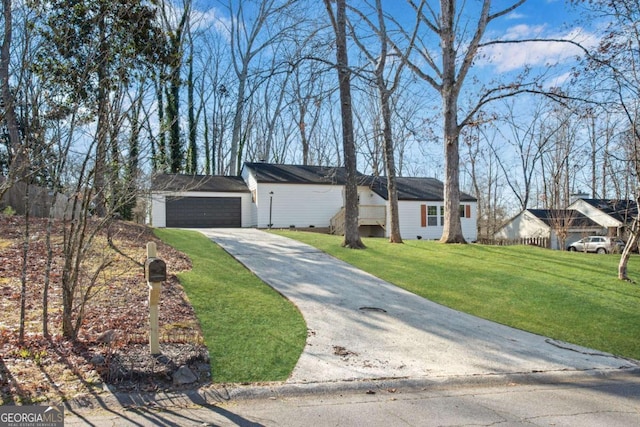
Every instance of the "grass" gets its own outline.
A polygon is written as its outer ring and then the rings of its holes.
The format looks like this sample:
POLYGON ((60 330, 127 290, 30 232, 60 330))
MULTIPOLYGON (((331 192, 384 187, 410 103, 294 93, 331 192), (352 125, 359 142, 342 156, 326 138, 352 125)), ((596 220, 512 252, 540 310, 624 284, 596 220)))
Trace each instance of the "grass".
POLYGON ((184 288, 200 322, 206 344, 210 354, 213 382, 254 382, 277 381, 286 379, 293 369, 304 347, 306 338, 306 326, 300 313, 292 304, 246 269, 217 245, 198 232, 169 229, 156 229, 155 234, 164 241, 189 256, 193 265, 192 270, 177 275, 184 288))
MULTIPOLYGON (((385 239, 365 238, 366 250, 350 250, 341 247, 342 237, 293 231, 277 231, 278 234, 305 242, 402 288, 449 307, 517 328, 553 338, 640 360, 640 285, 617 280, 618 255, 600 255, 554 251, 528 246, 503 247, 476 245, 446 245, 431 241, 407 241, 401 245, 391 245, 385 239)), ((640 279, 640 257, 632 256, 629 265, 629 273, 640 279)))

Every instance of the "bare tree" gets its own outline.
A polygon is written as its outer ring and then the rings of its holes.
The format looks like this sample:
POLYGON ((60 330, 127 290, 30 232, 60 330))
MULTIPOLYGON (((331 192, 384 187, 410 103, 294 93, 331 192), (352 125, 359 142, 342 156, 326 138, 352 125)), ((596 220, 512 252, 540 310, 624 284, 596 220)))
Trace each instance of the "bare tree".
POLYGON ((291 20, 286 11, 296 2, 292 0, 253 0, 249 2, 238 2, 228 1, 227 6, 231 19, 225 24, 230 38, 232 62, 236 76, 238 85, 235 94, 235 109, 230 148, 231 152, 229 171, 234 174, 239 173, 242 156, 241 146, 243 133, 243 120, 245 112, 245 104, 248 97, 248 82, 252 75, 251 67, 261 54, 271 47, 299 23, 291 20), (245 15, 245 10, 253 8, 255 13, 251 18, 245 15))
POLYGON ((578 156, 577 148, 580 142, 578 135, 580 123, 579 116, 573 111, 563 108, 556 108, 548 126, 542 131, 543 140, 551 138, 547 148, 542 154, 542 178, 544 190, 543 196, 545 207, 553 209, 563 209, 571 203, 571 195, 576 191, 575 184, 578 170, 584 166, 583 156, 578 156))
POLYGON ((195 85, 196 85, 194 73, 194 53, 195 49, 194 36, 191 26, 190 19, 187 25, 187 34, 189 49, 189 53, 187 59, 188 70, 187 87, 188 133, 188 143, 186 169, 187 173, 194 174, 198 174, 198 155, 199 153, 197 141, 198 120, 201 109, 201 107, 196 114, 195 97, 195 85))
POLYGON ((203 119, 202 132, 205 162, 204 169, 206 174, 225 174, 225 160, 229 155, 228 137, 233 123, 233 97, 231 92, 233 71, 226 48, 226 39, 213 27, 200 38, 200 54, 197 59, 201 82, 199 93, 203 119))
MULTIPOLYGON (((382 133, 384 160, 387 182, 390 221, 389 238, 390 243, 402 243, 399 221, 398 194, 396 179, 395 145, 393 137, 392 122, 392 112, 391 97, 398 88, 405 63, 404 61, 391 61, 390 66, 387 61, 390 55, 389 39, 381 0, 375 0, 376 22, 371 20, 357 9, 353 9, 367 25, 370 30, 374 32, 378 40, 379 52, 372 52, 355 34, 352 30, 353 38, 373 68, 373 83, 377 89, 382 123, 382 133), (385 75, 390 72, 390 76, 385 75)), ((407 52, 403 52, 403 57, 409 57, 416 36, 414 32, 407 52)), ((421 6, 419 6, 416 15, 421 15, 421 6)))
MULTIPOLYGON (((604 91, 606 100, 610 106, 614 106, 627 123, 625 127, 628 137, 627 160, 634 182, 631 191, 635 196, 636 204, 640 203, 640 127, 638 123, 640 107, 638 100, 640 96, 640 70, 638 65, 640 61, 640 6, 637 0, 574 0, 574 3, 584 4, 589 12, 598 17, 605 17, 608 23, 599 46, 589 52, 586 64, 586 77, 597 78, 606 83, 604 91)), ((630 239, 623 252, 618 267, 618 279, 630 281, 627 270, 630 253, 636 246, 640 232, 637 212, 630 231, 630 239)))
POLYGON ((290 99, 288 104, 294 121, 297 127, 299 135, 302 153, 302 165, 312 164, 311 155, 311 147, 312 141, 320 122, 322 108, 322 104, 326 101, 329 95, 324 88, 324 76, 325 72, 323 63, 318 61, 305 61, 300 63, 294 68, 292 78, 289 85, 290 95, 290 99))
POLYGON ((345 230, 343 246, 354 249, 360 249, 365 247, 359 235, 357 178, 356 155, 354 135, 351 90, 351 71, 349 67, 346 28, 346 0, 335 0, 336 6, 335 15, 330 0, 324 0, 325 5, 336 37, 336 66, 338 75, 341 111, 342 135, 344 162, 346 172, 345 195, 345 230))
MULTIPOLYGON (((424 0, 407 0, 415 11, 419 21, 439 42, 438 59, 435 55, 434 50, 426 46, 412 50, 417 54, 417 58, 403 57, 409 67, 422 79, 437 91, 442 100, 442 130, 444 134, 445 166, 444 191, 445 219, 441 243, 465 243, 462 233, 459 211, 460 192, 459 183, 459 139, 461 130, 474 120, 474 116, 489 102, 525 91, 520 81, 485 88, 464 117, 460 118, 458 101, 465 83, 481 49, 495 43, 512 43, 516 41, 494 40, 485 41, 488 24, 512 12, 522 5, 527 0, 515 0, 506 6, 496 11, 492 10, 493 1, 489 0, 482 0, 475 24, 470 24, 463 14, 464 2, 453 0, 440 0, 438 10, 431 6, 431 2, 424 0), (471 27, 471 35, 466 39, 463 33, 471 27)), ((405 33, 405 38, 410 41, 413 36, 405 33)))
POLYGON ((184 164, 184 142, 181 136, 180 119, 180 96, 182 85, 182 77, 181 72, 184 61, 184 48, 188 32, 191 9, 191 0, 184 0, 181 15, 176 17, 176 9, 163 0, 160 9, 160 15, 165 34, 167 38, 166 42, 168 52, 167 75, 160 75, 160 85, 165 94, 165 102, 164 121, 160 123, 163 128, 168 130, 169 142, 169 172, 176 173, 182 171, 184 164))
MULTIPOLYGON (((521 211, 530 207, 534 193, 536 180, 540 176, 544 177, 549 170, 543 163, 546 153, 554 152, 553 144, 557 141, 557 135, 568 120, 568 116, 563 116, 565 120, 557 120, 559 107, 552 109, 548 102, 543 100, 523 109, 522 105, 515 102, 504 103, 506 108, 501 120, 506 126, 499 127, 498 131, 501 137, 500 141, 494 141, 489 145, 503 173, 504 179, 519 203, 521 211), (511 146, 515 159, 510 159, 500 153, 504 151, 504 146, 511 146), (525 114, 527 119, 522 120, 525 114)), ((553 205, 554 209, 560 207, 553 205)))
MULTIPOLYGON (((260 121, 264 124, 264 128, 261 133, 261 137, 256 139, 260 147, 257 154, 259 159, 269 161, 274 158, 279 161, 283 161, 282 157, 278 155, 274 155, 274 149, 277 142, 276 133, 280 130, 280 143, 286 146, 286 139, 284 135, 288 126, 284 125, 281 121, 286 105, 286 89, 292 76, 294 67, 288 67, 280 73, 272 76, 261 86, 263 98, 262 107, 260 110, 263 114, 263 119, 260 121)), ((274 57, 271 64, 271 68, 275 70, 278 66, 277 61, 279 60, 274 57)), ((277 50, 285 50, 287 46, 279 46, 277 45, 273 47, 277 50)))
POLYGON ((636 209, 635 216, 632 221, 632 224, 629 230, 629 239, 622 253, 618 268, 618 277, 620 280, 631 281, 628 272, 628 262, 632 251, 636 249, 640 240, 640 220, 638 211, 640 206, 640 180, 640 130, 638 127, 638 115, 637 110, 633 117, 633 129, 629 131, 631 136, 632 146, 631 155, 629 159, 633 166, 635 172, 634 175, 636 179, 637 186, 635 190, 635 197, 636 209))

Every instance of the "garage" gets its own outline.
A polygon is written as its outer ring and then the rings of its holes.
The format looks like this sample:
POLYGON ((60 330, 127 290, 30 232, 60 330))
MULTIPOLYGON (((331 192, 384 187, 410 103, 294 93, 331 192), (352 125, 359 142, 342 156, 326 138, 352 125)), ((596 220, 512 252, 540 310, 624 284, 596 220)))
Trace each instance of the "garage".
POLYGON ((251 192, 241 176, 192 175, 176 174, 158 174, 153 177, 151 188, 151 198, 150 223, 155 227, 198 228, 234 228, 247 227, 251 225, 254 204, 251 192))
POLYGON ((166 197, 166 227, 195 228, 238 228, 242 226, 241 221, 242 201, 240 197, 166 197))

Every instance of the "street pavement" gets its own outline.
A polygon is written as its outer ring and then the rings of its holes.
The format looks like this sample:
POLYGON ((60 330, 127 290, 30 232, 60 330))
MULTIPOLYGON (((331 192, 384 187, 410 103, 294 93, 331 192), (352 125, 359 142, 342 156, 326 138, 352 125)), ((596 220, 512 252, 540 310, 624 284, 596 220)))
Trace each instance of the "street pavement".
POLYGON ((286 427, 313 426, 317 427, 346 426, 386 427, 391 426, 559 426, 594 427, 637 427, 640 423, 640 373, 623 372, 593 373, 535 381, 512 378, 510 382, 426 385, 422 387, 390 387, 383 382, 363 382, 354 388, 288 393, 275 387, 264 386, 254 395, 246 394, 241 398, 229 398, 228 390, 222 389, 203 391, 196 395, 162 395, 149 399, 111 395, 89 410, 75 405, 65 413, 65 427, 87 426, 105 427, 144 426, 279 426, 286 427))
POLYGON ((282 384, 213 387, 182 395, 110 395, 86 404, 74 401, 68 405, 66 425, 245 425, 249 426, 354 425, 601 425, 612 426, 640 425, 640 364, 636 361, 517 330, 444 307, 407 292, 302 243, 254 229, 209 229, 201 231, 298 307, 308 326, 307 344, 290 378, 282 384))

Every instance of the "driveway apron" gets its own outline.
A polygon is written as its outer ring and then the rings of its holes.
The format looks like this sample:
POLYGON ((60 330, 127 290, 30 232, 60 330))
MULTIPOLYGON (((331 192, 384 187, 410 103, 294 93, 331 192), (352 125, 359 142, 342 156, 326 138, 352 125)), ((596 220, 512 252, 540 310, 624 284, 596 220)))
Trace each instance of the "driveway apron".
POLYGON ((401 289, 303 243, 255 229, 202 229, 201 232, 213 240, 260 278, 296 305, 306 321, 308 332, 306 346, 288 382, 297 383, 394 378, 446 378, 457 376, 624 369, 640 367, 638 362, 518 330, 447 308, 401 289))

